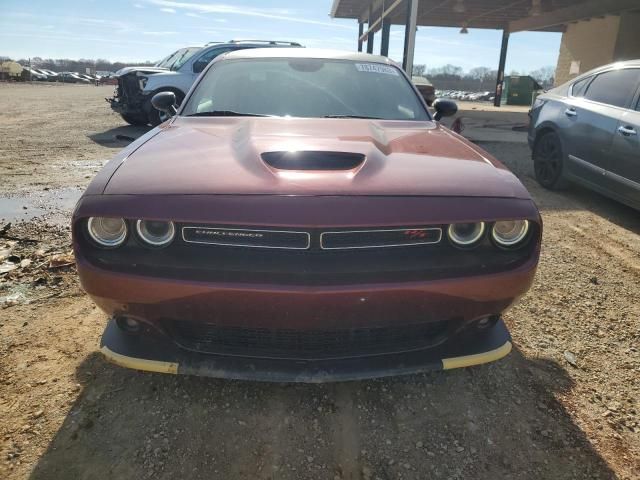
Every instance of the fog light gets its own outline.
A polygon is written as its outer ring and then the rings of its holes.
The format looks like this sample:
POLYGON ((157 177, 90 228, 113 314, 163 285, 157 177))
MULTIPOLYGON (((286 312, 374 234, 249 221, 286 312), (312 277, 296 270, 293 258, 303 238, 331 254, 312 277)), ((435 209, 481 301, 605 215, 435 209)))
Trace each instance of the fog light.
POLYGON ((499 315, 493 315, 481 318, 475 322, 475 326, 477 330, 484 330, 492 327, 496 324, 500 317, 499 315))
POLYGON ((141 323, 139 321, 129 317, 120 316, 116 318, 116 323, 119 328, 124 331, 128 333, 136 333, 140 331, 142 327, 141 323))

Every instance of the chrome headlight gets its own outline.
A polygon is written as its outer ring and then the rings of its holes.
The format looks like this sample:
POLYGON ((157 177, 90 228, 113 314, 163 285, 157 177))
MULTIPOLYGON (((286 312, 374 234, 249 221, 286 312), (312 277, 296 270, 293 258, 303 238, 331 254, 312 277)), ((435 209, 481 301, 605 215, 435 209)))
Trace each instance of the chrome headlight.
POLYGON ((505 247, 511 247, 517 245, 525 239, 529 230, 529 222, 526 220, 510 220, 508 221, 499 221, 495 223, 492 229, 492 239, 499 245, 505 247))
POLYGON ((90 237, 98 244, 102 246, 111 248, 119 246, 125 241, 127 234, 127 224, 123 218, 99 217, 89 217, 87 225, 87 230, 90 237))
POLYGON ((478 242, 482 237, 485 231, 485 222, 478 222, 476 223, 464 223, 452 224, 449 226, 447 231, 449 239, 456 245, 466 247, 470 246, 478 242))
POLYGON ((175 228, 173 222, 169 221, 142 220, 138 220, 136 224, 136 229, 139 236, 143 241, 153 246, 159 247, 168 245, 174 239, 175 233, 175 228))

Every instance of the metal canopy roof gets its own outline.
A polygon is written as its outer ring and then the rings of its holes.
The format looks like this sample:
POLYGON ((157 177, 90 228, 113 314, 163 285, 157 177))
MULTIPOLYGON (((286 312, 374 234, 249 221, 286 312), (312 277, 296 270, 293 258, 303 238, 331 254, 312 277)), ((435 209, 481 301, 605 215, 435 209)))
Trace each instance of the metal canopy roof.
MULTIPOLYGON (((565 24, 584 19, 640 8, 640 0, 420 0, 418 5, 417 26, 434 26, 503 29, 513 32, 528 30, 563 31, 565 24)), ((406 21, 406 8, 403 1, 385 0, 334 0, 331 11, 331 17, 356 19, 361 23, 368 22, 371 8, 371 23, 379 19, 382 11, 389 11, 385 17, 390 23, 404 25, 406 21), (391 8, 397 3, 397 8, 391 8)))

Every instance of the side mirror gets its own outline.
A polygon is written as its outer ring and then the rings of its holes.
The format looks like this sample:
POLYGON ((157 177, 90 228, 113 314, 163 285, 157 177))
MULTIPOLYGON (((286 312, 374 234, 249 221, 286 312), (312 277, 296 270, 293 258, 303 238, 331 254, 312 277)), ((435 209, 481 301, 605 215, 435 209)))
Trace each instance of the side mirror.
POLYGON ((177 111, 175 104, 176 104, 176 97, 174 93, 169 91, 163 91, 165 92, 160 92, 154 95, 151 100, 151 103, 154 108, 171 116, 175 115, 177 111))
POLYGON ((433 104, 433 106, 436 111, 434 118, 436 121, 440 121, 444 117, 452 116, 456 114, 458 109, 456 102, 446 99, 436 99, 433 104))

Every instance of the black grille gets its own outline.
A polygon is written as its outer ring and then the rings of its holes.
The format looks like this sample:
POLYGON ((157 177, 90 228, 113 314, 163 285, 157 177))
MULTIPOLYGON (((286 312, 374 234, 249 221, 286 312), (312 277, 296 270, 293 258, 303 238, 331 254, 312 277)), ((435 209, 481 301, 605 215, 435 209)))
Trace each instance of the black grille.
POLYGON ((130 101, 135 100, 136 94, 140 92, 140 88, 138 82, 138 76, 129 74, 118 78, 118 95, 122 101, 126 100, 130 101))
POLYGON ((259 229, 214 228, 198 227, 183 227, 182 232, 182 237, 185 242, 190 243, 224 246, 232 246, 252 248, 273 248, 282 249, 305 250, 310 247, 310 233, 304 232, 259 229))
POLYGON ((309 359, 344 358, 403 352, 428 348, 439 344, 446 340, 448 332, 459 324, 455 321, 445 321, 390 327, 342 329, 338 330, 306 330, 229 327, 223 327, 205 323, 173 320, 164 323, 176 343, 186 349, 204 353, 266 358, 309 359))

